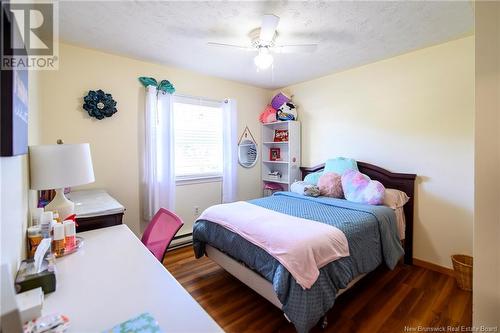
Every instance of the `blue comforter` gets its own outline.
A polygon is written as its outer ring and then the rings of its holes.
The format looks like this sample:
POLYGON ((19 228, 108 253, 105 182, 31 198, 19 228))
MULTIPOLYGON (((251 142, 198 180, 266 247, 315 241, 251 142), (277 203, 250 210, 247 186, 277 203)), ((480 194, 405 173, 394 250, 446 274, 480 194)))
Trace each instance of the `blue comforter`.
POLYGON ((283 311, 295 326, 298 332, 308 332, 333 305, 338 290, 344 288, 358 275, 372 271, 383 262, 392 270, 404 253, 398 237, 396 218, 392 209, 384 206, 374 206, 355 203, 344 200, 324 197, 312 198, 289 192, 277 192, 273 196, 249 201, 250 203, 279 212, 332 225, 343 231, 348 241, 350 256, 334 261, 321 268, 319 278, 310 289, 305 290, 297 283, 289 272, 275 259, 262 249, 234 233, 217 224, 204 220, 197 220, 193 229, 193 244, 196 257, 202 257, 205 252, 205 244, 209 244, 241 262, 271 282, 279 300, 283 305, 283 311))

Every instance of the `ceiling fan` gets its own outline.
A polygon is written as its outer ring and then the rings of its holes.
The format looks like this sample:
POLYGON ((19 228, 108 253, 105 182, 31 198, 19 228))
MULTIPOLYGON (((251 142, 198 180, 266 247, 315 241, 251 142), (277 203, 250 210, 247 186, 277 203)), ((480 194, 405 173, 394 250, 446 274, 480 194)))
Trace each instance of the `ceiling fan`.
POLYGON ((254 57, 254 62, 258 69, 264 70, 270 67, 274 60, 271 52, 280 53, 311 53, 315 51, 318 44, 279 45, 275 43, 278 33, 276 30, 278 26, 280 19, 277 15, 268 14, 263 16, 261 27, 253 30, 248 34, 251 40, 251 45, 238 45, 209 42, 208 45, 211 46, 233 48, 249 51, 256 51, 259 53, 254 57))

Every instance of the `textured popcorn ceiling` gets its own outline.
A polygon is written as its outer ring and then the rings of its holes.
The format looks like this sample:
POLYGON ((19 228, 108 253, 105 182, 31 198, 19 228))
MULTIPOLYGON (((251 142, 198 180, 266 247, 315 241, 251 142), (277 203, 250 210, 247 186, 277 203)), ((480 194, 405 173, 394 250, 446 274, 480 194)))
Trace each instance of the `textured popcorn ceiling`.
POLYGON ((142 2, 60 2, 60 35, 63 41, 131 57, 165 64, 267 88, 281 87, 386 58, 420 48, 462 37, 473 32, 473 11, 469 1, 425 2, 332 2, 328 1, 310 2, 289 2, 285 1, 263 2, 142 2), (260 25, 262 14, 271 13, 281 17, 277 42, 282 44, 319 43, 319 47, 314 54, 275 54, 274 70, 257 71, 252 61, 255 53, 207 46, 208 41, 249 45, 248 32, 260 25))

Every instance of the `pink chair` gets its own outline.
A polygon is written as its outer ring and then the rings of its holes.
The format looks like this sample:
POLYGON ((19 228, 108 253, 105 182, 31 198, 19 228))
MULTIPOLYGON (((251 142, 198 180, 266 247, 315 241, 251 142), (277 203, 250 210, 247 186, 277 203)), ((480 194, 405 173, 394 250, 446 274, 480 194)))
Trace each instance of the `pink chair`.
POLYGON ((162 263, 167 249, 175 235, 182 226, 183 224, 182 220, 175 214, 161 207, 156 213, 147 227, 140 241, 153 253, 153 255, 162 263))

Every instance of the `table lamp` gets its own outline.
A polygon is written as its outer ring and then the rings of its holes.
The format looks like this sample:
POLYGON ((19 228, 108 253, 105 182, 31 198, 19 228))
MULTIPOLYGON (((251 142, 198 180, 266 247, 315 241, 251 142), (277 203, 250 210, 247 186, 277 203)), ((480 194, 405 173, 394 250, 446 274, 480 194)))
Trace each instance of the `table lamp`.
POLYGON ((44 209, 49 211, 57 210, 62 219, 74 213, 74 203, 67 199, 64 194, 64 187, 76 186, 90 183, 95 181, 89 143, 81 144, 62 144, 29 146, 31 189, 38 190, 48 190, 55 189, 56 194, 52 201, 44 209))

